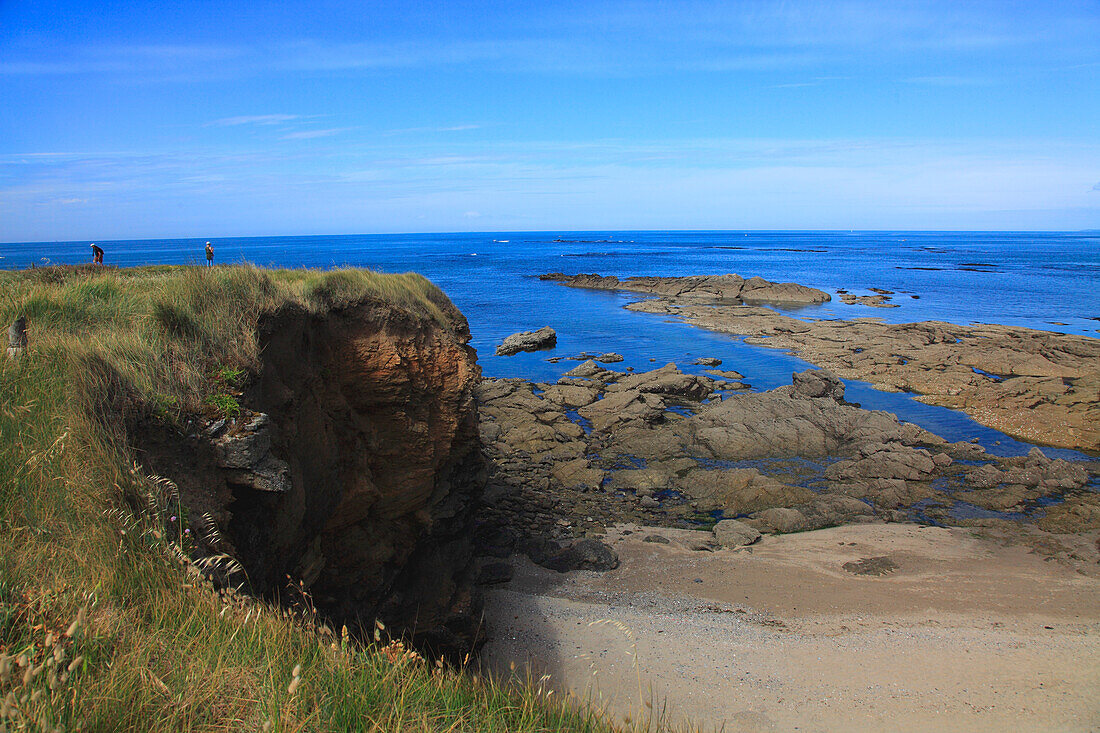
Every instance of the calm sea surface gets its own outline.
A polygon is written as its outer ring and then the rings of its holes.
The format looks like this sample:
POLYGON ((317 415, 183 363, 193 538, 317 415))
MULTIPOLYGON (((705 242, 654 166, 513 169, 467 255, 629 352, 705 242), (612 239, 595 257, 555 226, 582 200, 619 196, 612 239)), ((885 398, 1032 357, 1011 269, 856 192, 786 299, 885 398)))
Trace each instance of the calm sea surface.
MULTIPOLYGON (((1100 233, 914 232, 631 232, 625 231, 233 238, 213 239, 218 263, 250 262, 261 266, 326 268, 357 265, 387 272, 417 271, 436 282, 468 318, 484 374, 553 381, 577 362, 547 363, 546 357, 613 351, 626 357, 616 368, 650 369, 672 361, 691 372, 690 362, 702 356, 722 358, 723 368, 741 371, 756 390, 789 383, 791 373, 810 366, 780 351, 742 344, 738 339, 671 322, 661 316, 628 312, 621 307, 638 296, 570 288, 536 279, 545 272, 645 275, 737 274, 799 283, 834 293, 840 287, 861 295, 873 287, 894 291, 898 308, 882 309, 833 302, 790 312, 798 318, 876 317, 896 323, 926 320, 997 323, 1092 336, 1100 336, 1100 233), (550 352, 494 357, 494 348, 505 335, 546 325, 558 330, 558 347, 550 352)), ((1030 448, 953 411, 920 404, 906 395, 877 392, 861 382, 848 382, 848 398, 872 409, 886 409, 954 441, 978 437, 991 453, 1020 454, 1030 448)), ((107 265, 198 264, 205 240, 186 240, 97 241, 105 249, 107 265)), ((68 243, 0 244, 0 268, 91 261, 89 241, 68 243)), ((1048 455, 1081 456, 1072 452, 1047 450, 1048 455)))

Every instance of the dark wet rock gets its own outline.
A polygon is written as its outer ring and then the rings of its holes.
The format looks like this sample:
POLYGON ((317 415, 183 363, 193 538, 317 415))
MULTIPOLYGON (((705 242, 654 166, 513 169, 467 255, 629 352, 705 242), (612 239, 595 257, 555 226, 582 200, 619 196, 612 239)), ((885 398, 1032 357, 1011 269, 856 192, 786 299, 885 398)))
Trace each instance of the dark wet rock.
POLYGON ((878 508, 885 510, 908 508, 921 501, 937 495, 937 491, 928 482, 920 481, 907 481, 899 479, 875 478, 861 481, 845 483, 834 482, 830 486, 830 492, 871 501, 878 508))
POLYGON ((882 479, 900 479, 912 481, 930 480, 937 466, 928 450, 910 448, 898 443, 874 443, 859 447, 859 458, 838 462, 826 468, 825 477, 830 480, 877 478, 882 479))
POLYGON ((722 548, 712 533, 695 532, 691 537, 684 538, 679 544, 688 549, 695 552, 713 552, 722 548))
POLYGON ((951 443, 944 446, 945 449, 952 458, 966 460, 982 460, 992 458, 980 445, 959 441, 961 442, 951 443))
POLYGON ((795 395, 813 398, 828 398, 842 403, 844 397, 845 387, 838 377, 828 370, 814 369, 792 374, 792 379, 795 395))
POLYGON ((629 491, 650 493, 670 488, 675 477, 670 471, 660 468, 647 467, 643 469, 631 469, 618 471, 613 474, 607 487, 616 491, 629 491))
POLYGON ((506 337, 498 347, 495 352, 497 356, 508 356, 525 351, 536 351, 551 348, 556 344, 556 333, 553 328, 546 326, 535 331, 521 332, 506 337))
POLYGON ((551 474, 558 482, 567 487, 573 488, 581 486, 589 488, 600 488, 606 472, 592 467, 589 461, 583 457, 562 463, 552 469, 551 474))
POLYGON ((588 378, 608 371, 603 368, 594 360, 587 360, 573 369, 565 373, 565 377, 575 377, 588 378))
POLYGON ((1100 530, 1100 493, 1090 492, 1068 497, 1065 502, 1048 508, 1045 516, 1039 520, 1038 525, 1043 530, 1060 533, 1079 533, 1100 530))
POLYGON ((518 543, 517 548, 533 562, 548 568, 548 563, 563 551, 560 543, 543 536, 531 536, 518 543))
POLYGON ((616 363, 624 361, 624 357, 618 353, 609 352, 592 357, 595 361, 603 363, 616 363))
POLYGON ((1027 501, 1038 498, 1039 493, 1019 484, 1013 484, 997 487, 956 493, 954 498, 985 509, 1003 512, 1020 508, 1027 501))
POLYGON ((754 468, 737 469, 697 469, 676 480, 676 487, 686 495, 697 501, 700 509, 704 511, 721 510, 729 516, 738 516, 771 507, 797 505, 812 500, 815 495, 812 491, 801 487, 787 485, 761 474, 754 468))
POLYGON ((893 308, 900 307, 896 304, 890 303, 891 298, 887 294, 866 295, 860 296, 849 293, 838 293, 842 302, 849 305, 857 304, 874 307, 887 308, 893 308))
POLYGON ((649 534, 643 538, 643 542, 649 543, 666 544, 670 544, 670 540, 666 537, 662 535, 654 534, 649 534))
POLYGON ((695 360, 692 364, 697 365, 715 367, 722 365, 722 360, 714 357, 703 357, 695 360))
POLYGON ((683 373, 672 363, 658 369, 622 377, 608 387, 609 393, 636 391, 645 394, 671 395, 698 401, 709 395, 714 390, 714 380, 704 377, 683 373))
POLYGON ((578 540, 563 550, 541 563, 543 566, 561 573, 577 570, 608 571, 617 568, 619 564, 618 556, 608 545, 595 539, 587 538, 578 540))
POLYGON ((737 520, 727 519, 718 522, 713 529, 716 541, 724 548, 735 548, 752 544, 760 539, 761 534, 757 529, 737 520))
POLYGON ((791 399, 791 387, 785 387, 765 393, 732 395, 718 404, 709 405, 681 425, 669 428, 701 454, 724 460, 738 460, 776 456, 814 456, 843 455, 863 444, 889 442, 933 444, 941 439, 915 426, 901 423, 890 413, 864 410, 827 399, 791 399))
POLYGON ((474 537, 474 544, 480 554, 501 558, 507 558, 515 552, 516 542, 515 536, 509 529, 493 525, 483 525, 475 530, 474 537))
POLYGON ((548 387, 544 392, 543 398, 557 403, 566 407, 574 408, 588 405, 596 401, 599 396, 599 391, 596 387, 559 384, 548 387))
POLYGON ((887 556, 878 556, 874 557, 862 558, 858 561, 852 561, 843 564, 842 568, 850 573, 858 575, 865 575, 880 576, 888 574, 898 569, 899 565, 891 558, 887 556))
POLYGON ((627 423, 636 421, 651 422, 660 418, 668 405, 658 394, 643 394, 636 390, 624 390, 609 394, 602 399, 578 409, 578 414, 591 422, 594 431, 604 431, 621 423, 627 423))
POLYGON ((822 495, 810 503, 794 507, 769 509, 754 513, 745 522, 763 532, 772 533, 786 533, 818 529, 847 523, 875 521, 876 517, 872 508, 860 500, 845 496, 835 495, 822 495))
POLYGON ((476 585, 496 585, 506 583, 510 581, 515 573, 512 566, 505 562, 493 562, 482 566, 475 581, 476 585))

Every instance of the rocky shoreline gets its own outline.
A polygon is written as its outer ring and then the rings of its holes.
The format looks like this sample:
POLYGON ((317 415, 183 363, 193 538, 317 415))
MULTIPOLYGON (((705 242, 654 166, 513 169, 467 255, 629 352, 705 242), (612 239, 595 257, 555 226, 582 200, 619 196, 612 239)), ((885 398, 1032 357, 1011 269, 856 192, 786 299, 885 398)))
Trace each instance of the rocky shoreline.
POLYGON ((980 423, 1029 442, 1100 453, 1100 339, 998 325, 961 326, 942 322, 887 324, 873 319, 833 320, 801 320, 754 303, 811 304, 830 300, 826 293, 790 283, 769 283, 759 278, 744 279, 734 275, 673 278, 643 277, 623 279, 586 274, 569 276, 555 273, 540 277, 574 287, 620 290, 655 296, 626 306, 629 310, 670 315, 702 328, 745 337, 745 343, 784 349, 843 378, 869 381, 879 390, 916 392, 920 401, 962 411, 980 423))
POLYGON ((477 390, 481 436, 487 459, 488 478, 476 541, 483 553, 503 558, 517 551, 546 566, 566 570, 556 558, 578 540, 601 538, 608 527, 622 523, 693 530, 690 549, 706 551, 729 545, 712 528, 722 520, 738 520, 725 530, 789 533, 846 524, 907 521, 986 528, 1011 538, 1045 546, 1049 554, 1094 567, 1099 556, 1095 541, 1100 534, 1100 495, 1085 485, 1100 474, 1100 464, 1050 459, 1037 448, 1026 457, 996 458, 974 443, 953 443, 885 412, 865 410, 844 401, 844 385, 829 371, 813 370, 793 375, 792 385, 761 393, 747 392, 744 382, 683 373, 673 363, 646 373, 618 372, 588 360, 551 385, 516 379, 483 379, 477 390))

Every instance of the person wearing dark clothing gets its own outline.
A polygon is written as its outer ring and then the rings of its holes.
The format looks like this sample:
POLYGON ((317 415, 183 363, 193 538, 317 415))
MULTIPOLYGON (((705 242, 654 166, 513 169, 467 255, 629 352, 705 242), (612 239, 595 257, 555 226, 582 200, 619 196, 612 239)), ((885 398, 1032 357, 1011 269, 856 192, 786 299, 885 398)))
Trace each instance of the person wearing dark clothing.
POLYGON ((103 264, 104 250, 97 245, 93 243, 91 247, 93 255, 93 263, 98 264, 103 264))
POLYGON ((207 241, 205 247, 205 257, 206 255, 207 266, 212 266, 213 262, 214 254, 213 248, 211 242, 207 241))

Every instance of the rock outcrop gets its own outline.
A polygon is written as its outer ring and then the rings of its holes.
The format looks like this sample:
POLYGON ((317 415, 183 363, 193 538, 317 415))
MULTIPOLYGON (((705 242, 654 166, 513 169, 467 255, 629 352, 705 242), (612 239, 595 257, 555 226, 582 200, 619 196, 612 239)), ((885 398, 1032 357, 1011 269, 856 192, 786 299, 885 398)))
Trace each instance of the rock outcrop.
POLYGON ((549 325, 534 331, 522 332, 510 335, 504 339, 495 352, 497 356, 510 356, 525 351, 534 351, 552 348, 556 343, 556 332, 549 325))
POLYGON ((594 274, 566 275, 562 273, 541 274, 540 279, 562 283, 574 287, 609 290, 620 290, 658 295, 669 298, 740 303, 760 302, 790 304, 815 304, 829 301, 832 297, 823 291, 793 283, 774 283, 759 277, 745 279, 735 274, 681 277, 633 277, 622 280, 614 276, 602 276, 594 274))
POLYGON ((1051 527, 1088 526, 1094 521, 1093 505, 1074 499, 1100 466, 1047 458, 1039 449, 1025 457, 997 458, 974 443, 953 443, 886 412, 865 410, 844 400, 844 383, 827 370, 811 370, 792 375, 792 384, 759 394, 732 389, 727 381, 683 373, 673 363, 645 373, 616 372, 590 360, 571 370, 554 385, 537 385, 518 379, 484 379, 477 390, 489 469, 485 506, 480 514, 482 550, 494 554, 533 551, 536 563, 553 556, 532 537, 551 542, 598 536, 605 527, 622 522, 687 529, 719 523, 721 537, 698 543, 703 550, 739 542, 733 532, 796 532, 847 523, 917 520, 949 524, 965 523, 977 507, 1010 513, 1024 521, 1046 520, 1051 527), (1054 509, 1064 499, 1073 509, 1054 509))
POLYGON ((890 324, 871 319, 839 320, 802 320, 751 304, 757 302, 812 304, 829 300, 826 294, 789 284, 766 284, 758 278, 743 281, 736 276, 704 276, 677 278, 628 278, 554 274, 541 277, 574 286, 648 293, 659 296, 626 305, 629 310, 673 316, 703 328, 747 337, 745 343, 787 350, 844 378, 871 382, 877 390, 919 392, 921 401, 963 411, 976 421, 1029 442, 1095 452, 1100 451, 1100 339, 1008 326, 975 324, 964 326, 941 322, 890 324))
POLYGON ((391 631, 410 635, 415 643, 437 652, 461 654, 477 644, 480 610, 473 588, 476 572, 471 546, 472 512, 485 480, 473 391, 480 376, 465 320, 448 303, 450 323, 439 323, 378 301, 368 301, 321 315, 290 307, 262 319, 259 331, 263 363, 240 400, 250 411, 233 425, 193 430, 189 445, 181 446, 180 436, 147 429, 133 436, 149 469, 175 480, 191 513, 217 525, 217 542, 207 541, 209 551, 229 554, 244 568, 251 591, 286 598, 305 590, 321 615, 338 628, 343 624, 369 637, 374 619, 381 619, 391 631))

